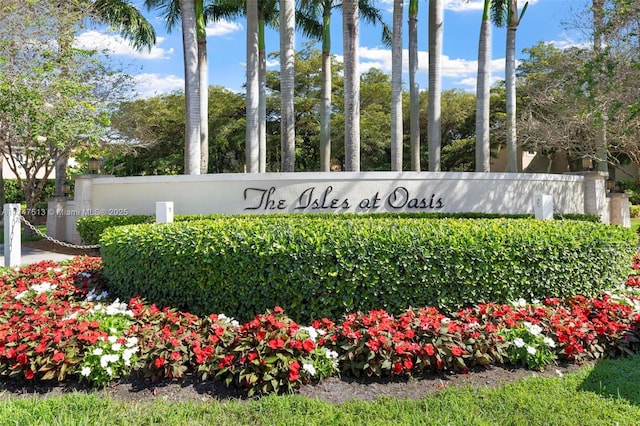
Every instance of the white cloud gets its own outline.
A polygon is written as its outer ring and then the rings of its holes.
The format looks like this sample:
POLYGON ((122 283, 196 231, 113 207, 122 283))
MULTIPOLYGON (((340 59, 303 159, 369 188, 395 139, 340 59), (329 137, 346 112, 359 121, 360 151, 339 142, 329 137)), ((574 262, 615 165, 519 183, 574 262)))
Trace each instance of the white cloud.
POLYGON ((223 36, 239 31, 243 30, 243 26, 239 23, 231 22, 223 19, 206 26, 206 33, 208 37, 214 37, 223 36))
MULTIPOLYGON (((457 12, 473 11, 478 10, 483 10, 484 6, 484 0, 445 0, 444 7, 445 9, 457 12)), ((528 0, 529 6, 530 6, 538 2, 540 0, 528 0)), ((521 10, 522 5, 519 9, 521 10)))
POLYGON ((173 53, 173 49, 165 49, 159 46, 167 39, 161 37, 156 38, 156 45, 150 51, 145 48, 139 51, 135 50, 130 43, 121 36, 116 34, 102 33, 95 30, 89 30, 78 35, 74 41, 74 47, 89 50, 106 51, 111 55, 132 57, 133 58, 146 60, 169 59, 173 53))
POLYGON ((570 38, 567 38, 562 40, 552 40, 547 42, 555 47, 560 49, 577 48, 587 48, 591 47, 591 42, 578 42, 570 38))
POLYGON ((135 85, 135 89, 137 93, 137 97, 148 98, 177 91, 184 91, 184 79, 173 75, 162 75, 155 73, 143 73, 134 76, 135 85))

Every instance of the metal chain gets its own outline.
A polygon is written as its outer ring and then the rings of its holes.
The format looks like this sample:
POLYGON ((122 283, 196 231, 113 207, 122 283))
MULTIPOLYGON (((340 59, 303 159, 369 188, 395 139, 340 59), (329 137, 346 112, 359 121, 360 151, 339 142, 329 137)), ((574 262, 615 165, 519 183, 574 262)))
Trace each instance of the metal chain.
POLYGON ((19 215, 23 223, 41 237, 49 241, 67 248, 87 250, 85 249, 100 249, 100 244, 92 245, 78 245, 60 241, 49 236, 39 230, 24 217, 25 216, 19 215))

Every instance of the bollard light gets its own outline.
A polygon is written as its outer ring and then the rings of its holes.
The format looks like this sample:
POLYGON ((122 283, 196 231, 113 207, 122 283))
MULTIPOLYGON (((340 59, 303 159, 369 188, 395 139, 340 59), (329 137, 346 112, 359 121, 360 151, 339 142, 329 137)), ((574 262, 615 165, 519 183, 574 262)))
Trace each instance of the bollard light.
POLYGON ((582 167, 583 171, 591 171, 593 168, 593 160, 592 156, 588 155, 586 155, 582 157, 582 167))
POLYGON ((63 194, 66 198, 71 192, 71 186, 70 182, 65 180, 63 184, 63 194))
POLYGON ((98 174, 100 169, 101 162, 99 158, 91 157, 88 162, 88 167, 90 174, 98 174))

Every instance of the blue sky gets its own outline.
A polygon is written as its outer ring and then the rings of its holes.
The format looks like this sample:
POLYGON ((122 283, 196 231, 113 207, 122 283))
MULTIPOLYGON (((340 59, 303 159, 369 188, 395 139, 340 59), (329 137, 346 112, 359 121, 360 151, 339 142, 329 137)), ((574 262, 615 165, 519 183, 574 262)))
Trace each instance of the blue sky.
MULTIPOLYGON (((109 51, 111 59, 125 68, 136 79, 138 92, 144 97, 184 89, 181 35, 179 27, 168 33, 158 11, 147 12, 141 8, 154 26, 158 37, 156 46, 150 51, 136 52, 117 34, 100 27, 83 29, 77 36, 77 46, 109 51)), ((445 0, 443 52, 443 88, 449 89, 455 88, 468 91, 475 91, 478 39, 483 0, 445 0)), ((529 6, 517 32, 517 49, 519 58, 523 48, 532 46, 543 40, 562 47, 583 43, 587 40, 581 31, 569 28, 580 11, 586 11, 588 0, 529 0, 529 6)), ((209 65, 209 84, 223 86, 240 93, 245 79, 246 43, 246 26, 243 19, 235 21, 225 21, 208 24, 207 37, 209 65)), ((380 41, 380 29, 362 23, 360 38, 360 67, 361 73, 372 67, 391 73, 391 52, 380 41)), ((428 43, 427 39, 428 1, 420 1, 418 22, 419 34, 419 73, 417 77, 422 90, 428 87, 428 43)), ((494 81, 504 77, 505 28, 492 27, 492 74, 494 81)), ((342 54, 341 15, 337 10, 332 17, 332 51, 340 59, 342 54)), ((376 0, 377 7, 383 11, 383 19, 391 26, 393 0, 376 0)), ((271 29, 266 36, 267 52, 277 51, 279 47, 278 34, 271 29)), ((407 70, 406 11, 409 0, 405 0, 405 36, 404 69, 407 70)), ((306 40, 299 32, 296 36, 296 47, 301 46, 306 40)), ((268 65, 272 69, 277 69, 278 62, 268 65)), ((405 74, 404 83, 406 88, 408 79, 405 74)), ((519 8, 526 2, 519 0, 519 8)), ((142 1, 134 1, 138 6, 142 1)))

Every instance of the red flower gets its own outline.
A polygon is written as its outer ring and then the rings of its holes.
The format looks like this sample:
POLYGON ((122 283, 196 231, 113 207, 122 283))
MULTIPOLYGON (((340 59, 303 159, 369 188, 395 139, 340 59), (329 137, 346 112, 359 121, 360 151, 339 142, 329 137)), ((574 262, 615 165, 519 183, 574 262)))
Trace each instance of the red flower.
POLYGON ((456 346, 452 346, 451 348, 451 352, 454 356, 458 357, 462 355, 464 352, 460 347, 456 346))
POLYGON ((35 376, 35 374, 33 370, 29 369, 28 368, 25 372, 25 378, 28 380, 32 380, 35 376))
POLYGON ((296 361, 292 361, 289 365, 289 381, 295 381, 299 379, 299 374, 300 364, 296 361))
POLYGON ((250 361, 252 361, 259 357, 257 352, 251 352, 247 355, 247 359, 250 361))
POLYGON ((283 339, 279 338, 275 338, 277 339, 271 339, 268 343, 269 347, 273 350, 277 350, 283 348, 285 343, 283 339))
POLYGON ((173 361, 179 361, 182 357, 180 353, 175 351, 172 351, 170 355, 170 359, 173 361))
POLYGON ((435 350, 432 344, 428 344, 424 346, 423 349, 428 356, 432 356, 435 354, 435 350))
POLYGON ((63 361, 65 358, 65 354, 61 352, 56 352, 53 357, 52 360, 57 363, 63 361))
POLYGON ((313 341, 309 339, 306 340, 302 342, 302 346, 305 352, 309 353, 314 349, 315 345, 313 341))
POLYGON ((165 358, 161 357, 159 357, 155 359, 154 364, 157 369, 158 369, 162 368, 165 364, 166 362, 165 358))
POLYGON ((279 306, 275 306, 273 310, 276 313, 280 313, 284 312, 284 309, 283 308, 279 306))
POLYGON ((400 373, 402 371, 403 367, 401 363, 395 363, 393 366, 393 371, 396 373, 400 373))
POLYGON ((374 352, 378 351, 379 347, 379 343, 377 341, 373 340, 368 340, 367 342, 367 346, 374 352))
POLYGON ((28 363, 28 359, 26 354, 25 353, 21 353, 16 357, 17 362, 23 365, 25 365, 28 363))

